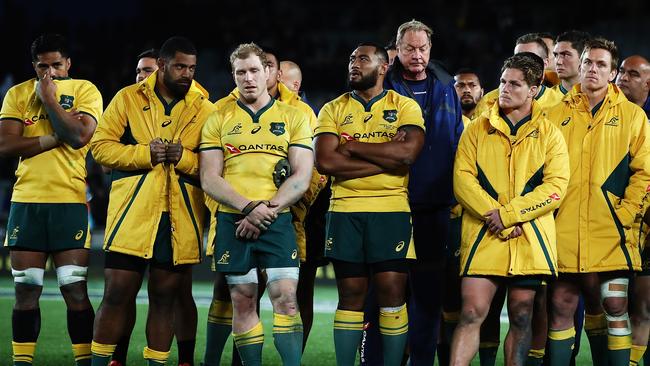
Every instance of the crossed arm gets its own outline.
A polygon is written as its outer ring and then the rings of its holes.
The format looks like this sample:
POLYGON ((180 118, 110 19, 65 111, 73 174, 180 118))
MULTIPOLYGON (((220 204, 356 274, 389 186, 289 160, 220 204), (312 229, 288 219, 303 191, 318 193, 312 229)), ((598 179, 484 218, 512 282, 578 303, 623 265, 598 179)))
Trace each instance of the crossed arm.
POLYGON ((317 136, 315 141, 316 151, 316 167, 321 174, 332 175, 340 179, 351 179, 365 177, 406 168, 414 162, 421 149, 424 142, 424 132, 421 128, 414 126, 402 126, 392 141, 381 143, 367 143, 354 140, 348 141, 344 144, 340 144, 338 135, 328 133, 324 133, 317 136))

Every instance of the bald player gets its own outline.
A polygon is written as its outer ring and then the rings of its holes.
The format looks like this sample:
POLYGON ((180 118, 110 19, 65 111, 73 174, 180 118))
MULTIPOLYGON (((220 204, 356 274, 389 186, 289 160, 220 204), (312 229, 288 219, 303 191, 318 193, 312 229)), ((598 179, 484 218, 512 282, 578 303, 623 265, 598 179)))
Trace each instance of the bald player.
MULTIPOLYGON (((650 330, 650 250, 643 249, 642 256, 642 271, 635 274, 634 285, 633 309, 630 316, 632 324, 632 345, 630 365, 636 365, 644 354, 647 347, 650 330)), ((619 68, 616 84, 631 102, 643 108, 646 114, 650 119, 650 64, 647 59, 639 55, 634 55, 625 59, 619 68)), ((644 217, 644 224, 648 225, 649 215, 647 211, 644 217)), ((650 357, 646 356, 643 364, 650 364, 650 357)))
POLYGON ((291 61, 280 61, 280 68, 281 72, 280 75, 280 81, 292 91, 295 93, 299 93, 302 81, 302 73, 300 68, 295 62, 291 61))

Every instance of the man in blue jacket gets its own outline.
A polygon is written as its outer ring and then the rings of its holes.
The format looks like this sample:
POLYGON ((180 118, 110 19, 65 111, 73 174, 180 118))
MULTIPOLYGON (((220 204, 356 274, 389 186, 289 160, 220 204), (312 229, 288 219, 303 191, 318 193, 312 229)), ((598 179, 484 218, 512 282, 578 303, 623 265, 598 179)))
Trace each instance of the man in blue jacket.
MULTIPOLYGON (((409 195, 413 225, 413 236, 417 258, 410 266, 409 280, 411 293, 408 302, 410 365, 433 365, 434 361, 441 313, 441 299, 444 281, 443 272, 451 206, 455 203, 452 187, 453 163, 457 147, 463 128, 461 107, 454 86, 453 76, 448 73, 439 61, 430 60, 432 30, 421 22, 412 20, 399 26, 396 38, 397 56, 385 79, 384 86, 416 100, 422 109, 426 130, 425 142, 417 161, 410 167, 409 195)), ((369 356, 382 354, 368 350, 368 344, 372 348, 377 347, 370 333, 365 340, 365 364, 376 364, 369 356)), ((370 321, 370 329, 377 323, 370 321)))

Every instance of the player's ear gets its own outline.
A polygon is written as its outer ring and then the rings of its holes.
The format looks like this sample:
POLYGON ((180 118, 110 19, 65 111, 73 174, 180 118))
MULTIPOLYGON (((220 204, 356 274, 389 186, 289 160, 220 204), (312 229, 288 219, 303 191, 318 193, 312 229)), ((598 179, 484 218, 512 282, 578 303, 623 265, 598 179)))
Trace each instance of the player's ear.
POLYGON ((162 58, 158 58, 156 63, 157 63, 159 69, 164 72, 165 60, 162 58))

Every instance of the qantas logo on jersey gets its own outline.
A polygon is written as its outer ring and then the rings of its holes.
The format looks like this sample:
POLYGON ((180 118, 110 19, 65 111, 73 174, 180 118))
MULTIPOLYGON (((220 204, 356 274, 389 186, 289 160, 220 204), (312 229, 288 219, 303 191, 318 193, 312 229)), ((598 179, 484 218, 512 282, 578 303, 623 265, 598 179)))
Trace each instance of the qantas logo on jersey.
POLYGON ((554 201, 556 201, 560 199, 560 197, 557 193, 553 193, 549 198, 535 205, 520 210, 520 214, 524 214, 532 212, 536 210, 544 207, 550 204, 554 201))
POLYGON ((380 138, 393 138, 395 135, 395 133, 383 131, 374 131, 370 132, 360 133, 356 133, 352 136, 356 139, 380 138))
POLYGON ((345 140, 350 141, 352 141, 356 139, 350 135, 349 134, 344 132, 345 133, 341 133, 341 138, 342 136, 345 140))
POLYGON ((227 143, 224 145, 227 150, 232 154, 238 154, 242 152, 236 147, 230 144, 227 143))
POLYGON ((286 153, 286 150, 285 146, 272 144, 241 144, 236 147, 231 144, 227 143, 223 146, 232 154, 238 154, 247 151, 253 152, 256 151, 274 151, 286 153))
POLYGON ((30 118, 26 118, 23 123, 27 126, 33 125, 34 124, 41 120, 46 120, 48 119, 48 115, 46 114, 42 114, 38 115, 35 115, 30 118))

